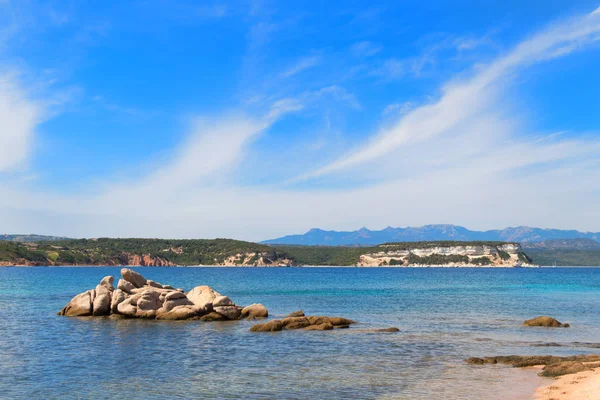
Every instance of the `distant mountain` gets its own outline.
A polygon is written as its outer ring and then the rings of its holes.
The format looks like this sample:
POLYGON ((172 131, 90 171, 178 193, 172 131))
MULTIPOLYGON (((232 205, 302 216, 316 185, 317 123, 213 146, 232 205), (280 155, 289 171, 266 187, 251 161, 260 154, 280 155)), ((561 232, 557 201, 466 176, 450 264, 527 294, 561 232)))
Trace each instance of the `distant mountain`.
POLYGON ((356 231, 327 231, 319 229, 312 229, 302 235, 291 235, 260 242, 266 244, 341 246, 359 246, 376 245, 388 242, 404 242, 449 240, 458 241, 490 241, 527 242, 538 242, 555 239, 588 239, 596 242, 600 241, 600 233, 582 232, 574 230, 542 229, 523 226, 506 228, 501 230, 475 231, 459 226, 451 225, 428 225, 421 227, 394 228, 388 227, 382 230, 370 230, 364 227, 356 231))
POLYGON ((30 242, 46 241, 57 240, 66 240, 70 238, 55 236, 49 236, 33 234, 0 234, 0 241, 4 241, 23 242, 21 243, 30 242))

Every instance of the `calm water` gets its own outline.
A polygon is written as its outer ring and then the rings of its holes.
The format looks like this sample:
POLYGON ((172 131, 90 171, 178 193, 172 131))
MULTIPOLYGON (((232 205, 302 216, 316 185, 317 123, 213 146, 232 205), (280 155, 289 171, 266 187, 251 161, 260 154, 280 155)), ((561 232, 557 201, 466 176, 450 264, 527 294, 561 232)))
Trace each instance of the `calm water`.
POLYGON ((273 316, 281 316, 301 308, 307 313, 342 316, 362 322, 351 329, 326 332, 293 331, 269 334, 249 333, 250 322, 199 323, 66 318, 55 315, 75 294, 94 287, 105 275, 119 276, 119 268, 0 268, 0 398, 97 398, 153 399, 158 398, 267 398, 496 399, 529 398, 538 380, 534 373, 500 366, 476 367, 465 365, 461 360, 470 356, 509 354, 571 354, 600 352, 598 348, 586 347, 572 342, 600 343, 600 269, 493 269, 223 268, 136 268, 149 279, 187 289, 206 283, 240 304, 264 303, 273 316), (521 321, 539 315, 551 315, 573 326, 568 329, 529 329, 520 327, 521 321), (402 332, 394 334, 359 333, 356 329, 397 326, 402 332), (535 346, 547 342, 566 344, 560 348, 535 346))

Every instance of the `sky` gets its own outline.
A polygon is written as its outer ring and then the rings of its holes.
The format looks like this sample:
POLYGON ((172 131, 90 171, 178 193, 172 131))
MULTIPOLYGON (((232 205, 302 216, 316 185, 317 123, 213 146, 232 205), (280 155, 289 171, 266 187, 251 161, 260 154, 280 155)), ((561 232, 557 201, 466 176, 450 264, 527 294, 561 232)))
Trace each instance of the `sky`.
POLYGON ((600 232, 600 2, 596 1, 332 1, 107 1, 103 2, 0 0, 0 233, 30 233, 83 237, 231 238, 257 241, 319 228, 333 230, 376 229, 446 223, 477 229, 494 229, 521 225, 600 232))

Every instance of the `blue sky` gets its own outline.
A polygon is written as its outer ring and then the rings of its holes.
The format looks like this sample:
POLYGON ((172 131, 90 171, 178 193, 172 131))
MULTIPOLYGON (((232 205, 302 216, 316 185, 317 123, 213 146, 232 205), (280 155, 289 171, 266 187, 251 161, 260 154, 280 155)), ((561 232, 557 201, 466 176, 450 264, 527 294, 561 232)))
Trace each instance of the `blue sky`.
POLYGON ((338 229, 452 223, 479 230, 519 225, 600 231, 600 100, 600 3, 592 1, 430 1, 345 1, 341 2, 213 1, 48 2, 0 0, 0 231, 74 236, 223 237, 258 240, 315 228, 338 229))

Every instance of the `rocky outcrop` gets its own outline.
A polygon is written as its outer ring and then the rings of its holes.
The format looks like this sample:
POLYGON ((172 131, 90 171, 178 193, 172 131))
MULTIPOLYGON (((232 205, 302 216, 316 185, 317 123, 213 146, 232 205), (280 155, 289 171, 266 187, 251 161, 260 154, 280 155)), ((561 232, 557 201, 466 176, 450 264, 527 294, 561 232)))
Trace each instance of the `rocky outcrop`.
POLYGON ((515 356, 517 355, 486 357, 482 358, 472 357, 465 360, 467 363, 476 365, 491 364, 507 364, 516 367, 527 367, 543 365, 543 370, 539 374, 540 376, 553 377, 589 370, 600 366, 600 355, 592 354, 590 355, 580 355, 563 357, 546 355, 544 356, 515 356))
POLYGON ((127 265, 130 266, 174 266, 177 265, 173 263, 160 257, 154 257, 149 254, 134 254, 126 253, 127 259, 127 265))
POLYGON ((567 323, 562 323, 555 319, 551 317, 547 316, 540 316, 526 321, 521 325, 531 327, 560 327, 567 328, 571 325, 567 323))
POLYGON ((406 248, 404 245, 392 244, 385 244, 377 247, 378 252, 361 254, 357 266, 394 266, 415 267, 432 266, 455 267, 518 267, 533 266, 527 256, 522 252, 519 244, 513 243, 495 244, 477 244, 471 244, 452 245, 454 244, 406 248))
POLYGON ((130 269, 123 268, 116 290, 113 286, 114 278, 110 276, 105 277, 95 288, 76 295, 57 315, 72 316, 103 316, 165 320, 175 320, 198 319, 205 321, 212 321, 235 320, 242 318, 259 318, 268 316, 268 310, 261 304, 254 304, 244 308, 235 304, 228 296, 224 296, 207 286, 198 286, 186 293, 169 285, 164 285, 145 278, 140 274, 130 269))
POLYGON ((336 328, 348 327, 349 325, 357 323, 354 321, 349 319, 338 317, 314 316, 301 316, 297 317, 287 317, 281 320, 273 320, 263 324, 254 325, 250 330, 252 332, 267 332, 302 329, 307 330, 330 330, 336 328))
POLYGON ((294 260, 286 257, 281 257, 273 252, 248 252, 244 253, 239 253, 228 256, 221 260, 214 258, 214 265, 223 266, 255 266, 264 267, 271 266, 276 267, 287 266, 291 266, 295 265, 294 260))

